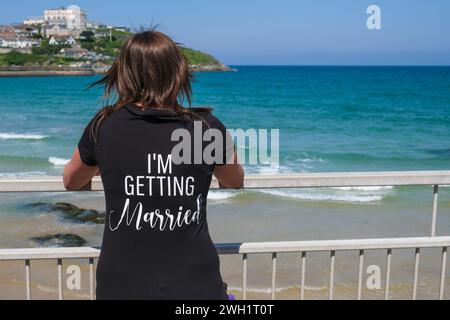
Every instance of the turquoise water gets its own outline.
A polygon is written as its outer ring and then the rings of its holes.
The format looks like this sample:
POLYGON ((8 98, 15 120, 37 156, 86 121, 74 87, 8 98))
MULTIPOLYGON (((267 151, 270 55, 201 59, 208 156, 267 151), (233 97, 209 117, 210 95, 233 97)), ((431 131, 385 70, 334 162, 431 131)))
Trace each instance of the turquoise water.
MULTIPOLYGON (((450 169, 450 67, 237 67, 238 72, 197 74, 194 86, 195 105, 206 105, 214 108, 217 116, 230 128, 257 128, 280 129, 280 168, 248 167, 248 171, 255 173, 300 172, 422 170, 450 169)), ((48 78, 0 78, 0 113, 2 121, 0 132, 0 177, 61 174, 64 164, 70 157, 84 127, 102 104, 100 89, 85 90, 96 77, 52 77, 48 78)), ((381 201, 396 193, 391 187, 371 188, 304 190, 268 190, 271 196, 308 200, 367 202, 381 201)), ((210 195, 217 200, 229 199, 235 195, 221 192, 210 195)))
POLYGON ((209 74, 200 76, 197 87, 198 101, 215 107, 228 126, 281 128, 281 165, 295 171, 332 171, 450 169, 450 68, 368 68, 279 67, 251 68, 241 68, 237 74, 209 74))
MULTIPOLYGON (((237 67, 238 73, 207 73, 197 74, 194 87, 195 105, 210 105, 229 128, 280 128, 281 171, 311 172, 332 171, 362 171, 450 169, 450 67, 237 67)), ((69 158, 84 126, 102 105, 100 89, 85 90, 95 77, 53 77, 49 78, 0 78, 0 114, 2 122, 0 130, 0 176, 31 174, 60 174, 65 159, 69 158)))

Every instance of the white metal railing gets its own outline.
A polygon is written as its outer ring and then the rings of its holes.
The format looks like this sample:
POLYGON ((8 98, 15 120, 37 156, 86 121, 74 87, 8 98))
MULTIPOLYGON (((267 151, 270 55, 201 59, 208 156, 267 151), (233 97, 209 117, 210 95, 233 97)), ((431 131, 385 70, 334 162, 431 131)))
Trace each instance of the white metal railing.
MULTIPOLYGON (((426 248, 442 248, 442 259, 438 297, 441 301, 444 297, 447 256, 447 249, 450 245, 450 237, 423 237, 421 238, 403 238, 344 240, 316 241, 250 243, 232 244, 220 244, 216 245, 217 250, 220 255, 226 255, 237 254, 242 255, 242 287, 243 299, 247 300, 247 281, 248 255, 270 253, 272 258, 271 298, 276 299, 276 284, 277 258, 279 253, 298 253, 301 261, 301 276, 300 297, 302 301, 305 296, 306 268, 307 253, 316 252, 330 252, 329 281, 329 290, 328 294, 329 300, 333 299, 334 285, 334 276, 336 252, 341 251, 359 251, 358 283, 357 297, 359 301, 362 297, 362 277, 364 265, 364 258, 366 251, 375 250, 386 250, 385 299, 389 299, 392 251, 396 249, 415 249, 412 300, 416 299, 420 259, 420 250, 426 248)), ((95 260, 100 256, 100 249, 82 247, 80 248, 46 248, 24 249, 0 249, 0 261, 25 261, 26 299, 31 300, 31 261, 40 260, 56 260, 56 265, 58 284, 58 299, 63 300, 63 288, 62 263, 64 259, 86 259, 89 263, 89 293, 90 299, 94 299, 94 289, 95 283, 94 276, 95 260)))
MULTIPOLYGON (((421 248, 442 248, 438 299, 444 299, 447 256, 447 249, 450 245, 450 236, 436 237, 436 223, 439 185, 450 185, 450 171, 424 171, 421 172, 344 173, 297 174, 266 176, 250 176, 246 178, 245 189, 274 188, 348 187, 365 186, 410 186, 429 185, 433 187, 430 237, 347 240, 307 241, 220 244, 216 245, 219 255, 226 255, 235 254, 242 255, 242 288, 243 300, 247 299, 247 284, 248 256, 254 254, 272 254, 272 269, 271 298, 276 299, 277 259, 279 253, 299 253, 301 272, 300 299, 305 299, 306 265, 307 253, 316 252, 330 252, 329 269, 329 299, 333 299, 335 271, 336 251, 355 251, 359 252, 357 299, 362 299, 362 284, 365 252, 371 250, 386 250, 385 299, 389 299, 389 295, 391 276, 391 265, 393 250, 402 249, 415 249, 414 262, 414 273, 412 277, 412 299, 416 299, 419 274, 421 248)), ((0 249, 0 261, 25 261, 26 297, 31 300, 31 260, 57 260, 58 298, 63 300, 62 269, 63 259, 87 259, 89 263, 89 280, 90 298, 95 299, 94 289, 95 283, 94 274, 95 260, 99 255, 99 250, 94 248, 40 248, 36 249, 0 249)), ((0 179, 0 192, 65 192, 61 178, 48 177, 23 179, 0 179)), ((93 191, 102 191, 103 187, 100 179, 94 179, 89 189, 93 191)), ((212 189, 219 188, 216 180, 212 182, 212 189)))
MULTIPOLYGON (((340 187, 383 186, 402 186, 425 185, 432 185, 437 186, 450 184, 450 171, 415 171, 413 172, 365 172, 343 173, 312 173, 290 174, 266 175, 251 175, 245 177, 244 189, 286 188, 340 187)), ((0 192, 65 192, 62 177, 38 177, 12 179, 6 178, 0 178, 0 192)), ((88 191, 103 191, 103 186, 100 178, 94 178, 88 191)), ((218 189, 219 187, 217 180, 213 179, 211 186, 212 189, 218 189)))

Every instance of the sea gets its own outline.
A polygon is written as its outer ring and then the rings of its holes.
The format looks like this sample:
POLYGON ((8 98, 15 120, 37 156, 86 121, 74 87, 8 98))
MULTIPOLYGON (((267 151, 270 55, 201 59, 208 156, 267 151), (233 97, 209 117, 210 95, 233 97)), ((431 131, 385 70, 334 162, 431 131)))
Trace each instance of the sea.
MULTIPOLYGON (((195 74, 193 106, 211 106, 216 116, 230 129, 278 129, 280 140, 280 166, 246 165, 247 174, 263 174, 324 172, 450 170, 450 67, 356 67, 248 66, 233 66, 237 72, 207 73, 195 74)), ((242 191, 215 191, 210 194, 208 211, 211 234, 215 242, 303 240, 380 237, 427 236, 430 231, 432 187, 384 187, 292 189, 277 189, 242 191)), ((101 88, 87 89, 99 76, 77 77, 36 77, 0 78, 0 178, 40 176, 60 176, 78 141, 82 131, 89 121, 104 104, 101 88)), ((0 194, 0 248, 15 248, 40 246, 30 238, 52 234, 76 234, 93 246, 101 245, 102 227, 66 221, 53 212, 30 210, 26 205, 38 202, 70 202, 82 208, 103 210, 102 194, 56 193, 34 194, 0 194)), ((289 255, 279 260, 279 287, 277 294, 289 298, 299 297, 299 257, 289 255)), ((336 298, 352 298, 356 293, 355 273, 358 255, 337 257, 336 298)), ((249 259, 249 287, 257 298, 270 293, 271 275, 271 258, 257 257, 249 259)), ((413 252, 398 253, 398 276, 393 275, 393 296, 401 298, 409 295, 413 264, 413 252)), ((311 261, 312 274, 307 289, 310 298, 326 298, 328 257, 319 255, 316 262, 311 261)), ((418 294, 431 299, 437 294, 438 280, 433 268, 440 265, 440 255, 435 252, 424 264, 418 294)), ((439 193, 438 235, 450 235, 450 188, 443 186, 439 193)), ((224 278, 239 296, 241 263, 238 258, 224 257, 222 261, 224 278)), ((373 255, 373 263, 385 269, 385 253, 379 252, 373 255)), ((383 289, 363 289, 367 298, 383 297, 383 289)), ((10 282, 2 284, 2 271, 0 271, 0 292, 11 292, 10 282)), ((54 294, 50 286, 41 285, 41 294, 54 294)))

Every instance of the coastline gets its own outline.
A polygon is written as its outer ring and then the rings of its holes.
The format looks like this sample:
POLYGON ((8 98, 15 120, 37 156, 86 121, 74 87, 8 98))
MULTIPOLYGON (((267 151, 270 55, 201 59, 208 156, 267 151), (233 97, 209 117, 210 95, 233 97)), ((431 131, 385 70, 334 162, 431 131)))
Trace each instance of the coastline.
MULTIPOLYGON (((41 67, 23 67, 13 66, 15 67, 0 68, 0 78, 15 77, 35 77, 58 76, 89 76, 99 74, 104 74, 108 70, 109 66, 98 68, 97 67, 91 68, 63 68, 41 67)), ((224 64, 213 64, 211 65, 191 65, 191 70, 194 72, 234 72, 238 71, 224 64)))
POLYGON ((88 76, 96 74, 93 70, 76 70, 72 71, 62 70, 44 70, 40 71, 0 71, 0 77, 33 77, 56 76, 88 76))
POLYGON ((236 72, 237 70, 228 66, 224 64, 213 64, 209 65, 191 65, 191 70, 194 72, 236 72))

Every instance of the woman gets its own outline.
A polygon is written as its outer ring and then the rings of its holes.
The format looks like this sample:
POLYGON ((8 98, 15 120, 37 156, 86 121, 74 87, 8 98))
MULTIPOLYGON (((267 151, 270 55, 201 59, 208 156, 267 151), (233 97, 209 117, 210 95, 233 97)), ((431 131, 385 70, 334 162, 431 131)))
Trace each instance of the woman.
POLYGON ((222 143, 224 149, 214 148, 212 161, 201 157, 212 150, 207 144, 225 139, 226 130, 220 121, 212 115, 210 109, 185 108, 181 105, 183 100, 191 103, 191 75, 188 62, 177 45, 167 35, 154 31, 147 31, 133 36, 125 43, 109 72, 94 85, 104 85, 106 97, 113 95, 117 98, 115 103, 99 112, 86 128, 70 162, 64 169, 64 185, 69 190, 79 190, 86 186, 95 175, 101 174, 106 198, 106 221, 102 248, 97 269, 97 299, 196 299, 218 300, 227 299, 226 288, 221 278, 218 255, 209 234, 206 218, 206 201, 213 174, 224 188, 238 188, 242 187, 244 174, 233 149, 222 143), (193 137, 199 128, 208 137, 199 143, 185 136, 186 132, 193 137), (221 133, 222 138, 206 132, 213 131, 221 133))

